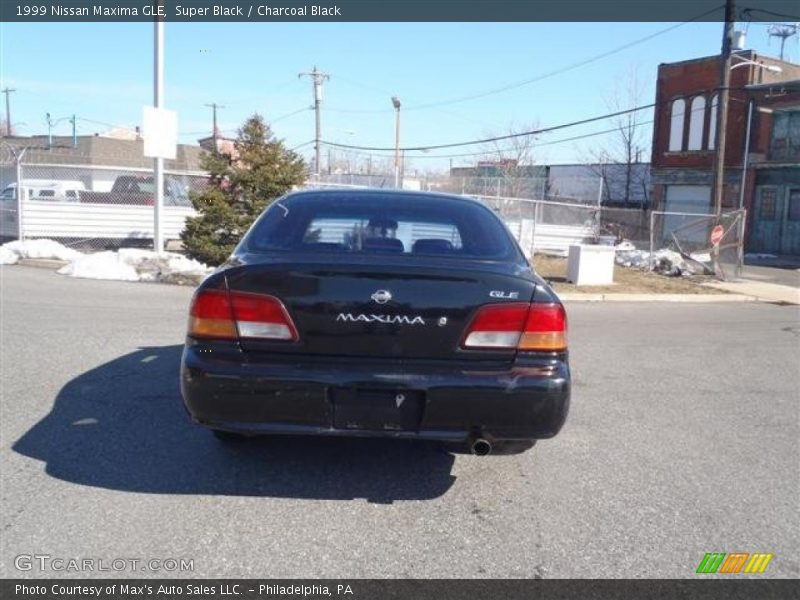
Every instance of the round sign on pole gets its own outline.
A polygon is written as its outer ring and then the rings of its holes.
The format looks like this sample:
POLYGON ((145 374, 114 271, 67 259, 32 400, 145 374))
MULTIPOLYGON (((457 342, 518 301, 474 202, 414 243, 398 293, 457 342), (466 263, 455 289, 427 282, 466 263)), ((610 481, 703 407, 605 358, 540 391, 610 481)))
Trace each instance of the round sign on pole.
POLYGON ((712 230, 710 237, 710 239, 712 246, 718 246, 722 239, 724 235, 724 230, 722 225, 716 225, 712 230))

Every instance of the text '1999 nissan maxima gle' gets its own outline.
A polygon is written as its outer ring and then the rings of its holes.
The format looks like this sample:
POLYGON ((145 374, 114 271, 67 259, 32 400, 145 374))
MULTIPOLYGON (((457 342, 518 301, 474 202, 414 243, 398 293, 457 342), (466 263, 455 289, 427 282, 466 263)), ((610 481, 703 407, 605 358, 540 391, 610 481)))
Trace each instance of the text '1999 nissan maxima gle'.
POLYGON ((181 387, 185 405, 194 421, 210 428, 222 439, 258 434, 301 434, 392 437, 442 441, 480 453, 521 451, 559 432, 568 412, 570 393, 566 311, 550 287, 533 271, 503 222, 481 202, 457 196, 378 190, 316 190, 290 194, 272 203, 248 231, 229 260, 199 286, 192 301, 181 371, 181 387))

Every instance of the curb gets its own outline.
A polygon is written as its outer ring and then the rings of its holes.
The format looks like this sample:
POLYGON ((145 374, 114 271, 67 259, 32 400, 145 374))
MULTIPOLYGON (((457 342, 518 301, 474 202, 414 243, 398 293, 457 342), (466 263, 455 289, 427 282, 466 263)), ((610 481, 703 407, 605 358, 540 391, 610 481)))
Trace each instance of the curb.
MULTIPOLYGON (((732 293, 712 294, 657 294, 635 293, 571 293, 556 293, 563 302, 659 302, 682 303, 718 303, 741 302, 759 302, 783 304, 795 304, 792 302, 788 302, 773 298, 732 293)), ((68 261, 54 259, 32 258, 22 258, 13 264, 30 267, 57 270, 70 263, 68 261)))
POLYGON ((570 293, 560 294, 556 293, 563 302, 662 302, 687 303, 747 302, 770 301, 765 299, 739 294, 646 294, 612 293, 605 294, 593 293, 570 293))
POLYGON ((66 261, 55 259, 33 258, 21 258, 14 264, 18 265, 39 268, 45 268, 57 270, 64 266, 68 265, 70 261, 66 261))

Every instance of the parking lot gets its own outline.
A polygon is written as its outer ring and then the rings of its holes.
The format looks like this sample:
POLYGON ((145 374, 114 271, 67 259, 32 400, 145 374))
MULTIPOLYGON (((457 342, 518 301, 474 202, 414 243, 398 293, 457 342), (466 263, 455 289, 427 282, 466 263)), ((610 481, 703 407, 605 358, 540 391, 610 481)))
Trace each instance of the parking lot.
POLYGON ((394 441, 272 438, 226 447, 187 420, 179 399, 178 364, 191 289, 176 286, 67 279, 49 270, 18 266, 2 268, 2 374, 2 530, 0 576, 81 576, 86 574, 16 569, 14 558, 24 553, 69 558, 193 559, 194 572, 137 572, 135 576, 254 577, 692 577, 705 552, 773 552, 766 576, 800 577, 798 519, 800 479, 800 317, 797 307, 755 303, 576 303, 568 305, 574 386, 571 414, 561 435, 522 455, 479 457, 447 454, 434 447, 394 441))

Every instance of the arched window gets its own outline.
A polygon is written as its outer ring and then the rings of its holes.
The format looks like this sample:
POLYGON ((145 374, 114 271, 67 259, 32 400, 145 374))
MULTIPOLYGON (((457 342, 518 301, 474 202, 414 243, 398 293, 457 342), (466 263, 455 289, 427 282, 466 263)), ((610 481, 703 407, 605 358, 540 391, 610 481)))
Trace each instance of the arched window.
POLYGON ((676 99, 672 104, 671 111, 671 115, 669 141, 669 151, 681 151, 683 148, 683 133, 684 127, 685 101, 682 99, 676 99))
POLYGON ((709 129, 708 142, 707 149, 715 149, 716 139, 717 115, 718 99, 718 95, 716 94, 712 96, 710 104, 709 129))
POLYGON ((701 150, 703 147, 703 134, 705 118, 705 113, 706 101, 704 96, 697 96, 691 101, 690 110, 689 127, 688 150, 701 150))

